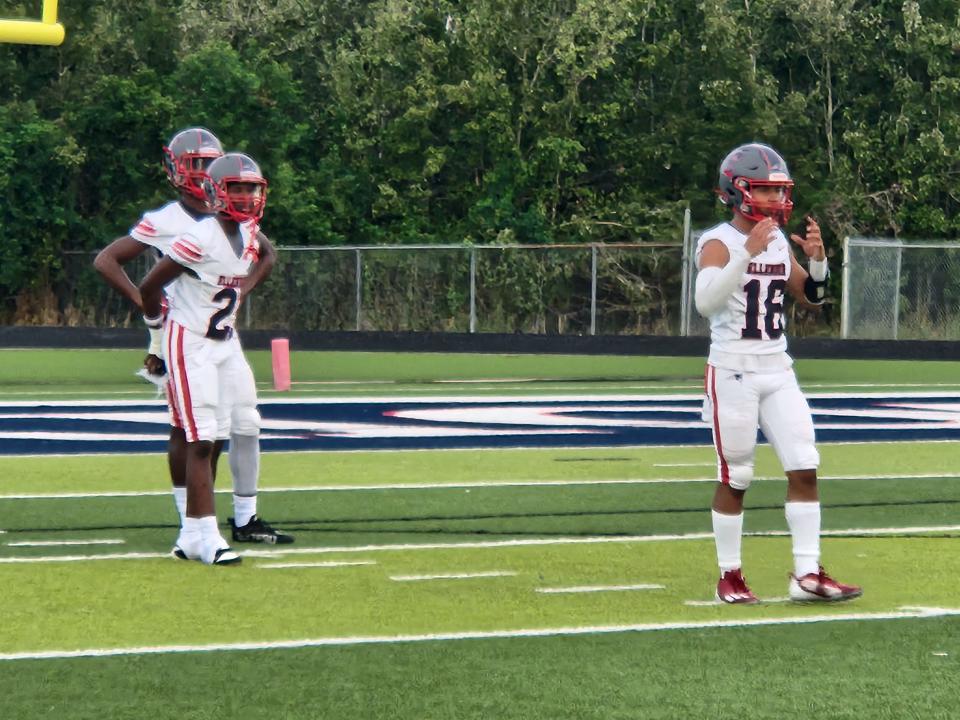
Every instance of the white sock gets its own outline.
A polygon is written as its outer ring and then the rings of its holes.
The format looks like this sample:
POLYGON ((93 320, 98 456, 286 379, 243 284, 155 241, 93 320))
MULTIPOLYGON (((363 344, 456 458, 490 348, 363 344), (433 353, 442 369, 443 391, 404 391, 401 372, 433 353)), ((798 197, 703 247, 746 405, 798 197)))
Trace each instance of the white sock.
POLYGON ((195 545, 199 543, 202 538, 201 519, 197 518, 184 516, 177 544, 182 549, 187 552, 192 552, 195 545))
POLYGON ((220 533, 216 516, 212 515, 195 519, 200 529, 204 544, 214 542, 219 546, 222 541, 224 547, 226 545, 220 533))
POLYGON ((807 574, 819 572, 820 549, 821 507, 820 502, 786 502, 785 507, 785 515, 792 537, 793 552, 795 563, 795 575, 800 578, 807 574))
POLYGON ((712 509, 712 520, 719 568, 722 574, 742 567, 741 556, 741 548, 743 521, 743 512, 735 515, 722 514, 712 509))
POLYGON ((241 527, 249 523, 251 518, 256 514, 257 508, 257 496, 243 496, 235 494, 233 496, 234 517, 234 521, 237 527, 241 527))
POLYGON ((181 527, 183 527, 186 516, 187 494, 186 487, 180 487, 174 486, 172 489, 174 501, 180 520, 181 527))

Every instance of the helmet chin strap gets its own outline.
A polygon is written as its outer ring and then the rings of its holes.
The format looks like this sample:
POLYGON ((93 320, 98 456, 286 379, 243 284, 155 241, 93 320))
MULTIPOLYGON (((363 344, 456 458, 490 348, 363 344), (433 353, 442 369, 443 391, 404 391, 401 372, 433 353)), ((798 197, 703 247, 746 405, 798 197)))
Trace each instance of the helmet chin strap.
POLYGON ((786 208, 779 208, 773 209, 768 213, 747 212, 741 208, 733 208, 735 212, 751 222, 756 223, 768 218, 772 218, 782 227, 786 225, 789 220, 790 214, 790 209, 786 208))

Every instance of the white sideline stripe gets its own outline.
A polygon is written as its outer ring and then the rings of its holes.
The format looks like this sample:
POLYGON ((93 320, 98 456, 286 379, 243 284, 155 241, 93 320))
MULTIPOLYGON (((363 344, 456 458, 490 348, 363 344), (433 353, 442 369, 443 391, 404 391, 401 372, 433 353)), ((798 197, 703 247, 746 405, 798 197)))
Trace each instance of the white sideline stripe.
POLYGON ((960 615, 960 609, 911 607, 889 612, 855 613, 744 620, 719 620, 696 622, 677 622, 624 625, 607 625, 484 631, 471 631, 414 635, 399 635, 328 637, 281 641, 224 643, 220 644, 147 646, 119 648, 97 648, 6 653, 0 654, 0 661, 31 660, 205 652, 292 649, 314 647, 489 639, 523 638, 700 629, 717 629, 853 621, 873 621, 945 617, 960 615))
POLYGON ((715 466, 716 462, 702 462, 700 463, 669 463, 653 464, 653 467, 710 467, 715 466))
MULTIPOLYGON (((22 391, 6 390, 0 393, 0 397, 51 397, 46 401, 38 401, 33 404, 68 403, 70 399, 58 400, 57 397, 94 395, 99 397, 126 396, 143 396, 145 403, 156 398, 154 392, 146 388, 135 390, 26 390, 22 391)), ((292 385, 308 393, 327 393, 342 392, 343 386, 353 385, 360 388, 370 385, 377 385, 398 393, 406 392, 408 387, 414 383, 403 381, 368 380, 364 381, 293 381, 292 385)), ((833 383, 801 383, 804 388, 830 389, 835 388, 960 388, 960 383, 939 382, 923 383, 870 383, 837 382, 833 383)), ((582 379, 567 382, 555 379, 539 381, 542 385, 532 386, 518 379, 486 380, 490 383, 516 383, 525 389, 546 390, 550 389, 571 390, 582 388, 588 391, 597 389, 598 382, 589 383, 582 379)), ((664 385, 653 380, 649 383, 623 382, 612 379, 601 383, 625 390, 702 390, 702 382, 664 385)), ((493 385, 487 389, 469 385, 472 381, 435 381, 437 391, 446 390, 441 383, 462 383, 475 390, 481 389, 500 390, 504 388, 493 385)), ((257 382, 257 387, 266 394, 271 396, 275 393, 270 382, 257 382)), ((299 399, 308 402, 314 399, 311 394, 299 399)), ((29 401, 21 402, 11 401, 7 404, 26 405, 29 401)), ((697 394, 687 396, 697 398, 697 394)), ((132 403, 140 401, 120 401, 132 403)))
POLYGON ((584 593, 647 590, 654 590, 665 589, 665 586, 661 584, 632 584, 630 585, 606 585, 584 586, 545 588, 536 588, 534 592, 545 594, 584 593))
MULTIPOLYGON (((682 604, 692 607, 707 607, 722 606, 724 603, 715 599, 711 600, 687 600, 682 604)), ((792 600, 788 597, 784 596, 785 597, 759 598, 759 605, 777 603, 777 604, 790 602, 792 600)))
MULTIPOLYGON (((443 549, 476 549, 536 546, 595 544, 614 544, 652 542, 687 541, 714 539, 711 532, 699 533, 609 537, 605 536, 546 538, 529 538, 509 540, 450 543, 415 543, 405 544, 293 548, 281 550, 251 550, 240 553, 245 557, 258 557, 262 558, 283 557, 287 555, 409 551, 443 549)), ((21 557, 0 557, 0 564, 10 564, 44 562, 74 562, 106 560, 146 559, 169 558, 170 552, 135 552, 110 554, 21 557)), ((879 536, 912 533, 960 532, 960 525, 878 528, 856 528, 822 531, 821 536, 879 536)), ((744 532, 746 537, 789 537, 789 531, 744 532)))
MULTIPOLYGON (((321 449, 285 451, 270 451, 274 455, 287 455, 294 456, 344 454, 342 455, 401 453, 407 454, 452 453, 484 452, 485 448, 471 447, 458 447, 456 448, 389 448, 355 449, 321 449)), ((135 456, 163 457, 163 452, 131 451, 122 453, 103 452, 49 453, 15 453, 3 455, 3 459, 73 458, 135 456)), ((821 446, 929 445, 955 443, 956 439, 946 439, 904 440, 889 439, 877 440, 824 441, 816 443, 821 446)), ((642 450, 713 449, 712 443, 631 445, 614 446, 618 450, 642 450)), ((503 452, 543 451, 552 449, 592 451, 600 449, 595 445, 582 445, 572 444, 557 448, 518 445, 499 450, 503 452)))
POLYGON ((403 575, 389 576, 390 580, 398 582, 408 582, 451 579, 467 579, 516 576, 519 573, 512 571, 484 571, 486 572, 428 574, 420 575, 403 575))
POLYGON ((121 539, 91 539, 89 540, 73 540, 51 541, 21 541, 4 543, 9 547, 43 547, 66 546, 97 545, 116 545, 125 544, 125 540, 121 539))
POLYGON ((300 568, 327 568, 353 566, 376 565, 377 561, 367 560, 360 561, 334 561, 300 562, 258 564, 254 567, 261 569, 277 569, 300 568))
MULTIPOLYGON (((567 486, 716 483, 716 477, 699 477, 695 478, 630 478, 508 481, 492 480, 471 481, 456 483, 404 483, 353 485, 316 485, 281 487, 259 487, 259 493, 314 492, 450 489, 514 487, 540 487, 567 486)), ((153 491, 112 491, 100 492, 0 494, 0 500, 65 499, 166 496, 171 495, 169 490, 153 491)), ((825 481, 886 480, 955 479, 960 478, 960 472, 944 472, 917 474, 820 475, 818 480, 825 481)), ((757 476, 752 482, 783 481, 783 476, 757 476)), ((221 494, 232 494, 232 489, 221 489, 214 492, 221 494)))
POLYGON ((162 558, 170 558, 170 553, 146 552, 133 552, 129 553, 108 553, 93 555, 76 555, 21 557, 0 557, 0 564, 14 564, 60 562, 83 562, 101 560, 153 559, 162 558))
MULTIPOLYGON (((678 386, 696 388, 701 391, 697 393, 644 393, 640 394, 580 393, 566 393, 546 395, 419 395, 401 396, 404 403, 434 402, 446 404, 463 404, 486 403, 511 404, 537 402, 589 402, 593 401, 612 402, 653 401, 697 401, 702 400, 702 381, 695 384, 678 386)), ((0 407, 38 407, 54 405, 65 407, 77 406, 102 407, 153 406, 165 410, 166 402, 155 397, 148 399, 124 400, 76 400, 0 401, 0 407)), ((396 403, 399 397, 394 396, 355 396, 328 398, 312 397, 284 397, 261 401, 261 405, 315 404, 353 404, 396 403)), ((806 397, 815 399, 878 398, 890 398, 890 392, 832 392, 828 393, 808 393, 806 397)), ((948 398, 956 396, 956 392, 940 391, 917 391, 902 394, 904 399, 917 398, 948 398)), ((960 387, 960 383, 922 383, 918 384, 904 384, 903 387, 960 387)), ((878 384, 863 384, 862 387, 900 387, 902 385, 878 384)), ((856 384, 839 383, 828 387, 861 387, 856 384)))

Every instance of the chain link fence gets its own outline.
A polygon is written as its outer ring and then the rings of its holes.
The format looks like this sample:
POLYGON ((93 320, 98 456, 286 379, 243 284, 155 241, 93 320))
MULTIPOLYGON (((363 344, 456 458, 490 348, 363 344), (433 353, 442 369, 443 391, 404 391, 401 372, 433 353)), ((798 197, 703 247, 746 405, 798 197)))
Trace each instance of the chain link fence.
MULTIPOLYGON (((244 301, 239 318, 240 328, 335 331, 340 330, 526 333, 553 334, 679 334, 683 289, 681 244, 594 244, 590 245, 403 246, 307 247, 278 247, 278 259, 271 277, 244 301)), ((63 256, 63 269, 55 290, 63 324, 98 327, 125 327, 141 322, 135 310, 100 278, 91 265, 95 253, 71 252, 63 256)), ((151 267, 154 259, 145 254, 126 266, 130 277, 137 283, 151 267)))
POLYGON ((844 288, 841 321, 841 335, 845 338, 878 339, 923 339, 960 340, 960 315, 956 312, 960 305, 960 241, 903 241, 894 239, 853 237, 844 240, 843 284, 844 288))
MULTIPOLYGON (((696 312, 693 301, 696 271, 692 254, 701 233, 685 227, 684 244, 567 245, 286 247, 278 249, 278 261, 271 277, 244 302, 239 319, 240 328, 337 331, 342 330, 610 335, 637 334, 708 336, 709 323, 696 312)), ((879 238, 847 238, 844 243, 840 335, 849 339, 960 339, 960 242, 911 242, 879 238)), ((93 252, 67 252, 54 292, 57 307, 52 322, 71 326, 124 327, 140 323, 137 313, 92 270, 93 252)), ((807 317, 797 310, 790 317, 791 335, 837 333, 826 312, 807 317)), ((148 271, 154 259, 144 254, 126 268, 136 282, 148 271)))

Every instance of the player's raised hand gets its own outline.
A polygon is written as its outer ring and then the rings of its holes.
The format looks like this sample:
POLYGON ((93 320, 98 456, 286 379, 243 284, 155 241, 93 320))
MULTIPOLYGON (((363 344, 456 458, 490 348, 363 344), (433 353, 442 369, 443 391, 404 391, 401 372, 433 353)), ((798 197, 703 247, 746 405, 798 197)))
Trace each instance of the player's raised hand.
POLYGON ((806 221, 806 230, 805 237, 795 234, 790 235, 791 240, 801 247, 807 257, 817 261, 824 260, 826 256, 820 229, 818 224, 811 216, 807 216, 806 221))
POLYGON ((767 247, 776 237, 778 226, 774 219, 770 217, 766 217, 757 223, 750 232, 744 244, 744 246, 752 258, 753 257, 765 251, 767 247))

